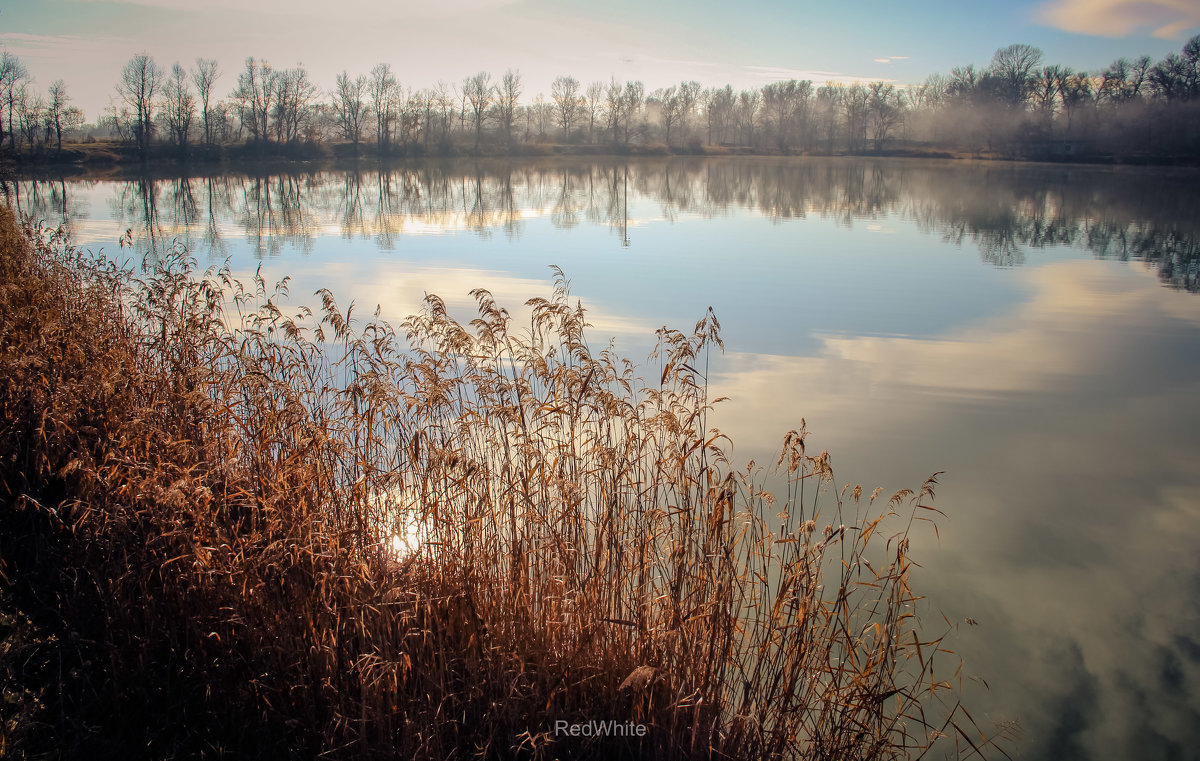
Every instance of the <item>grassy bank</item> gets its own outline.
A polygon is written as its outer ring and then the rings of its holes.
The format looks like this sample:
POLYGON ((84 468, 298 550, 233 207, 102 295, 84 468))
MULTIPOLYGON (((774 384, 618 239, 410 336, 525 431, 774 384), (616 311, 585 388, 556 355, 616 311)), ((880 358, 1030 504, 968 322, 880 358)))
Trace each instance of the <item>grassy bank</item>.
POLYGON ((0 151, 0 167, 19 175, 46 168, 102 170, 107 167, 204 167, 219 166, 232 167, 257 164, 319 163, 344 161, 402 161, 408 159, 477 157, 490 158, 533 158, 553 156, 642 157, 723 155, 756 153, 748 148, 731 150, 714 146, 669 149, 665 144, 638 145, 606 144, 515 143, 510 145, 491 144, 478 147, 448 144, 427 146, 419 144, 380 147, 373 143, 337 143, 252 141, 225 145, 189 145, 186 150, 167 144, 155 144, 144 154, 128 143, 112 139, 89 142, 68 143, 61 149, 47 148, 31 153, 0 151))
MULTIPOLYGON (((214 168, 235 169, 243 167, 336 164, 364 162, 389 163, 411 160, 449 158, 486 158, 531 159, 555 157, 630 158, 760 156, 781 158, 800 156, 854 156, 874 158, 895 157, 922 159, 983 159, 1012 162, 1014 156, 1001 153, 981 153, 920 146, 879 151, 781 151, 742 146, 639 144, 584 144, 547 142, 484 145, 478 148, 460 145, 430 145, 391 146, 382 151, 373 143, 361 143, 357 148, 347 143, 305 143, 283 144, 267 141, 222 145, 190 145, 185 152, 172 145, 156 144, 144 155, 131 145, 114 139, 64 144, 63 150, 46 149, 33 154, 0 152, 0 171, 18 177, 53 171, 88 172, 140 168, 207 171, 214 168)), ((1087 156, 1060 159, 1072 163, 1114 163, 1112 157, 1087 156)), ((1154 163, 1146 161, 1132 161, 1127 163, 1154 163)))
POLYGON ((482 290, 477 320, 460 325, 436 297, 401 327, 360 319, 325 292, 321 313, 288 315, 282 284, 235 282, 226 271, 197 271, 183 252, 130 267, 72 249, 53 231, 19 228, 6 209, 0 217, 0 580, 3 748, 14 757, 746 758, 917 758, 936 741, 974 755, 988 744, 934 664, 947 661, 939 636, 920 632, 907 531, 929 514, 934 481, 885 497, 835 487, 827 453, 808 454, 804 428, 786 435, 778 464, 788 485, 776 496, 763 491, 762 471, 729 463, 730 443, 709 427, 710 401, 702 369, 721 342, 711 313, 689 334, 663 329, 647 382, 625 359, 588 347, 583 309, 571 304, 563 279, 520 326, 482 290), (602 738, 559 729, 596 722, 646 727, 644 734, 602 738))

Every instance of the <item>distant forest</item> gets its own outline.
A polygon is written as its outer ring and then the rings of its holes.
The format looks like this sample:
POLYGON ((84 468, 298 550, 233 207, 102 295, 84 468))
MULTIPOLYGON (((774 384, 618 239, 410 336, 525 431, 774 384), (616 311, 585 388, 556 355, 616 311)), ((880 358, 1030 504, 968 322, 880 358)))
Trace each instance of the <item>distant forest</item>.
POLYGON ((364 75, 339 74, 331 91, 319 89, 303 66, 281 70, 252 57, 236 73, 236 86, 222 96, 217 84, 223 73, 215 60, 197 59, 192 69, 177 63, 166 69, 145 53, 131 58, 115 86, 114 104, 91 125, 72 103, 65 83, 58 79, 42 92, 18 57, 0 52, 0 150, 15 160, 94 160, 97 154, 63 147, 115 138, 119 152, 110 159, 168 157, 200 160, 261 155, 300 158, 368 154, 407 156, 572 153, 759 153, 776 154, 947 153, 1006 158, 1196 163, 1200 156, 1200 35, 1161 60, 1120 58, 1102 71, 1087 72, 1048 62, 1040 49, 1019 43, 997 50, 986 67, 963 65, 910 86, 881 81, 850 84, 789 79, 742 91, 689 81, 648 92, 641 81, 583 83, 569 75, 555 79, 550 94, 528 98, 520 72, 510 70, 498 77, 486 72, 430 88, 408 89, 388 64, 380 64, 364 75))

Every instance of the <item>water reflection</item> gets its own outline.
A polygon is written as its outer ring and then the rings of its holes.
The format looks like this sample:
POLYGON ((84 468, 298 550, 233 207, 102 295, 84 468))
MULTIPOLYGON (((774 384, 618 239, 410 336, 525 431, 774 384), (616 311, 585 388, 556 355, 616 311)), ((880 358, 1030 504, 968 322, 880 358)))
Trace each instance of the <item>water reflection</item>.
MULTIPOLYGON (((1085 248, 1098 257, 1154 263, 1163 282, 1192 292, 1200 288, 1197 217, 1190 211, 1200 205, 1200 188, 1190 175, 1167 171, 954 164, 950 162, 710 159, 625 163, 563 161, 520 163, 494 161, 436 162, 354 170, 311 170, 255 176, 232 174, 209 177, 138 177, 116 181, 112 199, 114 216, 145 246, 160 246, 177 239, 205 253, 222 254, 224 236, 235 234, 250 242, 256 257, 272 257, 289 247, 309 252, 314 238, 333 232, 345 238, 368 238, 387 251, 406 235, 468 231, 485 238, 496 234, 518 239, 528 218, 548 216, 557 229, 572 229, 584 224, 607 226, 624 246, 635 246, 642 215, 672 223, 682 215, 712 217, 750 210, 776 222, 815 216, 847 225, 894 216, 952 243, 974 245, 984 262, 1000 266, 1024 265, 1031 251, 1061 245, 1085 248)), ((59 219, 69 226, 87 212, 71 200, 74 192, 95 186, 96 180, 5 182, 0 189, 9 205, 35 217, 59 219)))
MULTIPOLYGON (((1009 310, 926 341, 899 337, 830 335, 809 357, 730 355, 716 377, 716 393, 733 396, 723 413, 723 429, 737 442, 764 442, 782 420, 809 419, 816 441, 832 450, 837 473, 870 475, 890 487, 935 464, 947 472, 937 496, 950 517, 939 525, 940 538, 927 534, 920 583, 952 621, 979 620, 980 626, 962 626, 949 643, 990 686, 971 683, 970 706, 991 721, 1019 719, 1024 728, 1023 757, 1053 759, 1187 758, 1200 744, 1200 528, 1200 438, 1200 311, 1189 294, 1164 290, 1146 269, 1132 263, 1067 261, 1021 271, 1032 297, 1009 310)), ((740 454, 766 458, 772 450, 762 445, 740 454)))
POLYGON ((717 424, 738 443, 737 460, 774 461, 779 435, 806 417, 814 445, 831 450, 837 475, 894 490, 946 469, 938 500, 951 517, 922 539, 920 585, 959 627, 952 644, 991 688, 966 681, 980 724, 1017 718, 1025 728, 1022 758, 1187 758, 1200 743, 1200 475, 1200 316, 1198 251, 1200 184, 1186 172, 883 160, 669 160, 653 161, 428 162, 362 170, 10 182, 1 188, 8 203, 28 214, 63 221, 81 241, 111 243, 129 228, 140 251, 181 243, 209 262, 233 256, 244 272, 261 265, 269 282, 291 274, 296 295, 324 286, 400 320, 431 290, 467 311, 472 287, 485 286, 515 313, 528 297, 547 293, 545 264, 559 263, 576 279, 599 340, 617 335, 627 356, 644 356, 658 324, 686 325, 710 303, 721 317, 730 353, 712 362, 713 395, 728 395, 717 424))

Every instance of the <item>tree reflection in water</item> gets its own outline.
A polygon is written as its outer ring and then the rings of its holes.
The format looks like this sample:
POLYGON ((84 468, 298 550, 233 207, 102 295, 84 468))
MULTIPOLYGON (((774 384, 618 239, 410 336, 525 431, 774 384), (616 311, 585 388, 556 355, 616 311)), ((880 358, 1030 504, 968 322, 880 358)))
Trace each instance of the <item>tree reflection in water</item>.
MULTIPOLYGON (((1200 204, 1200 190, 1190 175, 1179 171, 980 164, 893 160, 676 159, 653 161, 438 161, 398 164, 368 169, 309 169, 271 174, 227 174, 199 177, 133 177, 117 180, 111 203, 113 216, 133 231, 134 245, 149 251, 179 242, 201 254, 224 255, 223 224, 237 231, 260 258, 277 256, 286 246, 311 253, 314 237, 333 230, 345 238, 372 238, 380 248, 390 249, 405 235, 467 229, 485 238, 499 231, 508 239, 520 238, 528 215, 547 215, 557 229, 571 229, 583 223, 606 226, 627 246, 637 245, 630 229, 630 199, 652 200, 669 223, 682 214, 712 217, 751 209, 774 222, 815 216, 848 225, 895 215, 948 242, 976 246, 983 261, 998 266, 1020 266, 1037 249, 1061 245, 1085 248, 1101 259, 1141 260, 1154 265, 1164 284, 1192 291, 1200 289, 1196 218, 1192 210, 1200 204)), ((93 188, 98 179, 55 179, 0 182, 5 202, 22 214, 71 225, 86 214, 71 190, 93 188)))

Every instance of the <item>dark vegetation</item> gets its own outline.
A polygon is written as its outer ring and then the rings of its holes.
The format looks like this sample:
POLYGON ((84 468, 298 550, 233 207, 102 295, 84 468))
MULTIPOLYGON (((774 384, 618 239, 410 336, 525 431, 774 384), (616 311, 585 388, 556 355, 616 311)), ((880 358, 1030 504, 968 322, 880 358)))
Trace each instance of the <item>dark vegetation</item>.
POLYGON ((648 92, 642 82, 594 82, 586 86, 568 75, 555 79, 549 96, 525 97, 521 73, 510 70, 498 79, 486 72, 426 89, 406 89, 387 63, 355 78, 343 71, 330 91, 322 92, 302 66, 280 69, 249 57, 224 98, 216 86, 222 74, 216 61, 198 58, 191 70, 177 63, 168 71, 144 54, 127 63, 108 112, 87 126, 60 79, 41 95, 23 64, 7 52, 0 57, 0 147, 7 161, 19 164, 119 161, 185 162, 263 160, 311 160, 334 155, 389 157, 580 154, 647 155, 688 154, 866 154, 1174 164, 1200 162, 1200 35, 1161 60, 1120 58, 1099 72, 1046 63, 1042 51, 1021 43, 997 50, 986 66, 964 65, 916 84, 782 81, 743 91, 689 81, 648 92))
POLYGON ((935 480, 880 500, 855 485, 836 490, 827 453, 809 454, 804 427, 785 436, 778 466, 785 485, 777 497, 763 490, 762 469, 728 462, 729 442, 708 426, 707 355, 721 346, 711 313, 689 334, 662 329, 651 382, 640 381, 631 362, 587 345, 583 310, 570 302, 561 276, 552 298, 534 300, 522 326, 480 290, 478 318, 461 326, 436 297, 399 329, 340 309, 328 292, 319 318, 284 313, 283 284, 237 283, 223 270, 197 271, 182 250, 150 256, 139 269, 73 249, 53 230, 19 227, 6 209, 0 217, 0 494, 0 746, 13 758, 241 757, 548 758, 912 758, 935 746, 970 757, 991 747, 934 667, 947 659, 941 637, 920 634, 909 531, 929 515, 935 480), (644 722, 645 738, 556 738, 554 721, 644 722))

